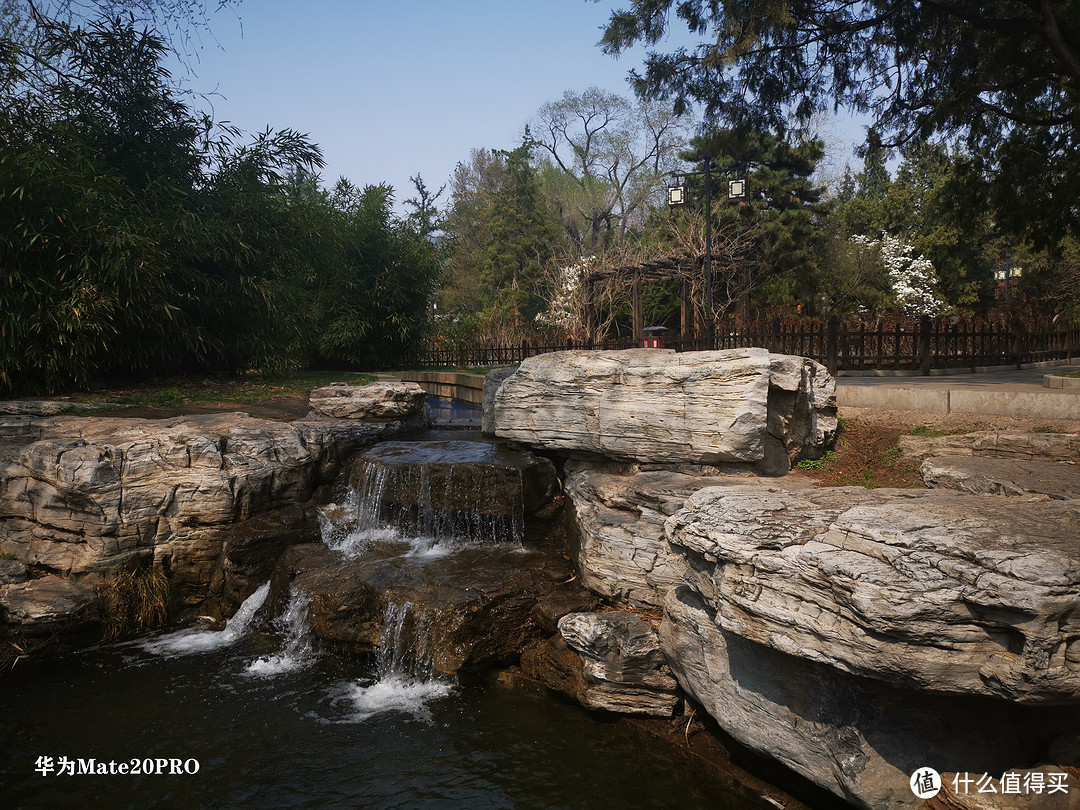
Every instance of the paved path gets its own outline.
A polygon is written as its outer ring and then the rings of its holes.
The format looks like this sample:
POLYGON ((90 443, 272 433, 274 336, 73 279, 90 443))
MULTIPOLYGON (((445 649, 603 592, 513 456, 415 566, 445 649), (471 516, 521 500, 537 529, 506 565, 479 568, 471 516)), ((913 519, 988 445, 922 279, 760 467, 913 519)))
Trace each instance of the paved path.
POLYGON ((1007 416, 1021 418, 1080 420, 1080 392, 1051 389, 1043 385, 1043 375, 1062 370, 1080 371, 1080 365, 1066 366, 1062 365, 1048 368, 1008 369, 967 374, 924 376, 865 376, 837 378, 837 399, 841 406, 936 412, 956 412, 1007 416))

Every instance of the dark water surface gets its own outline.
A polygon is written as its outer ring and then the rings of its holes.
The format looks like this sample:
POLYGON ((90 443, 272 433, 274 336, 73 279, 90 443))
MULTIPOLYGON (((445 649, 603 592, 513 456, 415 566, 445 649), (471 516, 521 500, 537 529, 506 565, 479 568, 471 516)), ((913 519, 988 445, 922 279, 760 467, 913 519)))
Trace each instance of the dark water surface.
POLYGON ((718 786, 660 745, 648 745, 613 724, 597 721, 577 708, 531 692, 499 686, 463 686, 445 683, 374 682, 370 670, 327 656, 312 657, 296 667, 263 667, 273 674, 253 675, 252 662, 271 660, 279 641, 251 635, 224 649, 163 655, 138 644, 98 648, 48 662, 22 661, 0 679, 0 807, 120 807, 609 808, 614 807, 733 808, 739 805, 718 786), (122 763, 149 758, 198 760, 195 775, 44 775, 35 771, 41 757, 80 759, 122 763))

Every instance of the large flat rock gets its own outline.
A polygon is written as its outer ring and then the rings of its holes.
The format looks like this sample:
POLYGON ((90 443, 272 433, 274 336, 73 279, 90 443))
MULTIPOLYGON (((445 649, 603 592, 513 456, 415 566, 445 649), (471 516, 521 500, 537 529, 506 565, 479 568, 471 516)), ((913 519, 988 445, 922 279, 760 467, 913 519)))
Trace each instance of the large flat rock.
POLYGON ((1026 461, 1043 461, 1052 462, 1067 461, 1080 462, 1080 435, 1060 433, 1041 433, 1014 431, 979 431, 956 435, 932 436, 900 435, 899 442, 902 457, 919 463, 929 457, 947 455, 963 455, 1026 461))
POLYGON ((682 353, 644 349, 613 352, 565 351, 529 358, 497 388, 494 399, 494 427, 496 435, 545 448, 597 455, 614 459, 671 464, 746 464, 768 473, 785 473, 795 457, 818 455, 835 431, 835 384, 822 367, 810 360, 769 354, 764 348, 682 353))
POLYGON ((396 380, 382 380, 367 385, 357 386, 339 383, 313 390, 308 398, 312 417, 324 417, 369 420, 388 420, 416 422, 422 419, 426 394, 418 383, 396 380))
POLYGON ((1080 499, 1080 466, 1063 461, 1029 460, 1006 458, 996 458, 974 455, 929 456, 920 467, 920 476, 929 487, 951 489, 977 494, 1016 495, 1042 495, 1058 500, 1080 499))

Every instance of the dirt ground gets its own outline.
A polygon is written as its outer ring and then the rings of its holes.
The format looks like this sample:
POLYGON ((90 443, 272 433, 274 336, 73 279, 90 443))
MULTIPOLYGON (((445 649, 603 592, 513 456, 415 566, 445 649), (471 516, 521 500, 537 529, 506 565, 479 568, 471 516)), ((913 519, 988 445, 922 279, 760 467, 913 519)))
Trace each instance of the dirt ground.
POLYGON ((1064 420, 1023 419, 979 414, 939 413, 861 408, 840 408, 842 427, 834 450, 819 461, 802 462, 790 475, 811 479, 825 486, 847 486, 921 488, 925 486, 919 476, 917 465, 901 457, 899 450, 899 437, 903 434, 940 435, 987 431, 1046 432, 1080 433, 1080 422, 1064 420))
MULTIPOLYGON (((129 418, 169 418, 192 414, 231 412, 245 412, 256 418, 283 421, 298 420, 308 415, 308 396, 300 397, 282 397, 262 403, 223 401, 205 404, 176 406, 127 406, 109 411, 108 415, 129 418)), ((87 414, 94 415, 94 411, 87 414)))

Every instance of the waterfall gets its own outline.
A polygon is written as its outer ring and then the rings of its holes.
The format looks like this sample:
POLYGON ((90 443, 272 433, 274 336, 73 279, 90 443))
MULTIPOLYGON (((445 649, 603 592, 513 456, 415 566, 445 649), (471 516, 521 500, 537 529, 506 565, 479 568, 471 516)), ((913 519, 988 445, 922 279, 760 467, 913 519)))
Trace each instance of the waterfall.
POLYGON ((150 652, 163 655, 179 655, 209 651, 228 646, 236 642, 248 632, 256 613, 262 606, 269 592, 270 582, 261 586, 244 601, 222 630, 216 631, 186 629, 169 633, 147 641, 140 642, 140 646, 150 652))
POLYGON ((426 611, 410 603, 398 604, 388 602, 384 611, 383 627, 376 665, 376 679, 370 684, 350 684, 340 696, 349 703, 348 721, 359 722, 385 712, 399 712, 408 714, 419 720, 428 720, 430 716, 427 705, 430 701, 451 694, 453 684, 435 678, 429 647, 429 628, 426 611))
POLYGON ((276 654, 263 656, 250 663, 244 671, 249 675, 268 677, 297 670, 307 665, 315 656, 308 617, 309 599, 306 594, 297 592, 292 594, 285 611, 274 622, 283 638, 282 651, 276 654))
POLYGON ((327 505, 319 515, 324 543, 352 557, 363 555, 376 543, 392 541, 407 543, 409 556, 432 557, 443 556, 464 545, 503 543, 522 544, 524 536, 523 479, 521 469, 505 459, 496 446, 479 442, 454 441, 421 443, 389 442, 375 447, 356 463, 343 503, 327 505))

